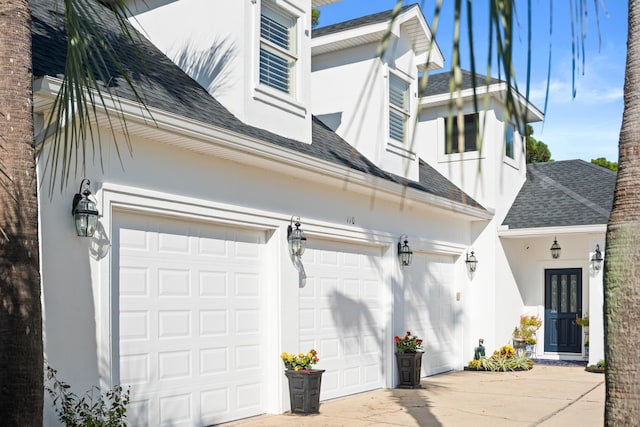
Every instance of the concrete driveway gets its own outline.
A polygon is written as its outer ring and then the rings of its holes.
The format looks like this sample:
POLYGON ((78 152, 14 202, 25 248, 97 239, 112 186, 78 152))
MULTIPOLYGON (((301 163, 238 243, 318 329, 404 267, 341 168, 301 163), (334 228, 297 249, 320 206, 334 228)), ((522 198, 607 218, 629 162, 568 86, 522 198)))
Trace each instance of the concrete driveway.
POLYGON ((267 415, 227 424, 235 426, 447 426, 593 426, 603 426, 605 392, 604 375, 586 372, 583 367, 536 365, 530 371, 501 373, 460 371, 424 378, 421 383, 423 388, 414 390, 382 389, 321 403, 319 414, 304 416, 287 413, 280 415, 267 415))

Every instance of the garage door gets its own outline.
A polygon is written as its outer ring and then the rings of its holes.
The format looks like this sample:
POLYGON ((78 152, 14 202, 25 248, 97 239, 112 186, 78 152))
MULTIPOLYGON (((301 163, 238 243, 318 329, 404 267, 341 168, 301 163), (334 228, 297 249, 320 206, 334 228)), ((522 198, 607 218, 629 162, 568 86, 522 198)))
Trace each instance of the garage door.
POLYGON ((114 257, 114 302, 117 306, 114 328, 118 335, 114 343, 114 364, 122 384, 131 385, 131 401, 128 413, 131 425, 168 426, 189 426, 208 425, 264 413, 266 387, 262 354, 265 339, 263 298, 264 288, 260 282, 260 256, 263 249, 264 234, 218 227, 203 223, 178 221, 159 217, 130 215, 122 213, 115 216, 113 237, 114 257))
POLYGON ((423 358, 423 376, 432 375, 454 369, 459 342, 456 338, 456 329, 454 264, 452 257, 421 254, 414 254, 412 265, 404 269, 404 273, 407 280, 404 301, 404 315, 405 329, 409 329, 412 333, 424 339, 425 347, 425 354, 423 358))
POLYGON ((305 287, 300 290, 300 350, 305 351, 313 347, 319 351, 320 362, 317 367, 326 370, 322 380, 321 400, 323 400, 383 387, 383 314, 380 302, 383 291, 380 249, 326 242, 314 240, 302 258, 308 278, 305 287))

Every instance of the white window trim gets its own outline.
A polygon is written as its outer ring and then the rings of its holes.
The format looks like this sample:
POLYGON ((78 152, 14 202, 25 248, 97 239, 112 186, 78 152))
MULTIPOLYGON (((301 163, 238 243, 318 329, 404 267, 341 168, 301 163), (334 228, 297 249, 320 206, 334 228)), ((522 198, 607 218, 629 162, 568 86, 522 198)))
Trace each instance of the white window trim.
POLYGON ((303 42, 303 27, 305 26, 304 11, 289 2, 285 0, 262 0, 256 9, 256 31, 254 60, 255 68, 254 80, 255 78, 254 88, 260 88, 262 93, 266 93, 278 98, 285 99, 296 99, 299 92, 300 78, 298 71, 301 59, 301 46, 303 42), (262 48, 279 57, 293 62, 292 68, 289 73, 289 88, 288 92, 272 87, 267 84, 260 81, 260 74, 261 70, 260 61, 260 52, 262 48), (292 24, 290 28, 291 45, 289 49, 283 48, 269 40, 263 39, 261 36, 262 17, 263 13, 281 17, 286 20, 291 20, 292 24))
POLYGON ((522 151, 524 139, 520 133, 515 125, 510 121, 505 121, 504 124, 505 126, 502 133, 503 147, 502 153, 503 159, 503 163, 516 169, 519 169, 519 159, 522 155, 523 151, 522 151), (511 126, 513 129, 513 158, 509 157, 506 153, 506 146, 507 126, 511 126))
POLYGON ((413 105, 412 101, 411 92, 412 83, 398 73, 389 70, 387 78, 386 92, 387 96, 387 128, 386 137, 388 144, 395 144, 395 146, 401 145, 405 147, 409 147, 410 143, 409 137, 412 133, 412 109, 413 105), (407 85, 406 92, 407 109, 405 110, 391 103, 391 81, 394 77, 407 85), (401 141, 391 137, 391 125, 390 114, 393 111, 404 116, 403 140, 401 141))
MULTIPOLYGON (((437 120, 437 127, 438 135, 437 140, 438 162, 442 163, 483 159, 486 159, 486 147, 481 147, 482 150, 471 151, 460 153, 456 153, 446 154, 447 135, 446 122, 445 117, 439 117, 437 120)), ((478 112, 479 116, 480 132, 485 133, 482 125, 484 118, 484 112, 478 112)), ((462 113, 465 115, 473 113, 462 113)))
POLYGON ((295 23, 291 34, 294 39, 295 52, 291 56, 296 58, 295 68, 299 68, 301 59, 300 50, 303 43, 304 30, 307 26, 309 19, 305 19, 305 11, 287 0, 263 0, 256 2, 255 15, 254 58, 253 63, 254 67, 253 76, 254 81, 251 95, 253 99, 275 107, 303 118, 308 116, 308 109, 297 97, 300 92, 300 74, 294 71, 290 75, 290 92, 286 93, 260 82, 260 49, 263 43, 269 43, 261 38, 261 19, 263 7, 269 8, 275 12, 291 18, 295 23))

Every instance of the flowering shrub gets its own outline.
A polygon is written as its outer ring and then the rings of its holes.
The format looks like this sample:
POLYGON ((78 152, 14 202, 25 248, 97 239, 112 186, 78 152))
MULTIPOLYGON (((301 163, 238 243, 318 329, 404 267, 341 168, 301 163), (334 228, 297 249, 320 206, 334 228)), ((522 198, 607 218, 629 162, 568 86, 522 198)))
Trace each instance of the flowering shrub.
POLYGON ((588 313, 581 317, 580 317, 576 315, 576 318, 575 323, 580 326, 583 327, 588 327, 589 325, 589 317, 588 313))
POLYGON ((481 359, 473 359, 473 360, 469 362, 469 367, 473 369, 482 369, 482 362, 479 360, 481 359))
POLYGON ((414 353, 418 351, 422 351, 422 346, 423 340, 414 335, 411 335, 411 331, 407 331, 405 336, 402 338, 395 336, 395 340, 398 353, 414 353))
POLYGON ((286 369, 298 371, 301 370, 307 370, 312 369, 312 366, 318 362, 319 362, 319 358, 317 356, 317 350, 312 349, 307 353, 291 354, 284 352, 281 354, 281 358, 286 368, 286 369))
POLYGON ((512 333, 514 339, 521 339, 525 340, 526 344, 535 344, 536 342, 535 336, 537 331, 542 325, 542 320, 538 316, 532 315, 520 315, 520 324, 514 328, 513 335, 512 333))
POLYGON ((493 356, 508 358, 512 358, 516 354, 516 350, 515 349, 511 344, 508 344, 503 346, 498 350, 494 350, 493 356))
POLYGON ((532 315, 521 315, 520 320, 520 325, 522 329, 529 329, 535 332, 540 328, 542 324, 542 320, 538 316, 532 315))
POLYGON ((492 357, 482 357, 478 360, 471 360, 468 365, 469 368, 474 370, 495 371, 503 371, 528 370, 532 368, 533 364, 532 360, 525 355, 517 355, 513 345, 509 344, 503 346, 499 349, 494 351, 492 357))

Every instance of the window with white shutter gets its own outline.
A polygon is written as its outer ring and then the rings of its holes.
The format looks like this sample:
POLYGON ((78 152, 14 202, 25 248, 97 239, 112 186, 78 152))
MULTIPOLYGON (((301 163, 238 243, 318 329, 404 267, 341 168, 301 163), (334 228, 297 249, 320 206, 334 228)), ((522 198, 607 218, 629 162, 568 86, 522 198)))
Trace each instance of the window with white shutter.
POLYGON ((295 65, 297 61, 296 24, 296 19, 287 15, 263 2, 261 11, 260 32, 259 79, 260 83, 288 94, 293 94, 295 65))
POLYGON ((389 137, 393 140, 405 143, 407 124, 410 114, 409 105, 409 84, 397 76, 390 74, 389 77, 389 137))

